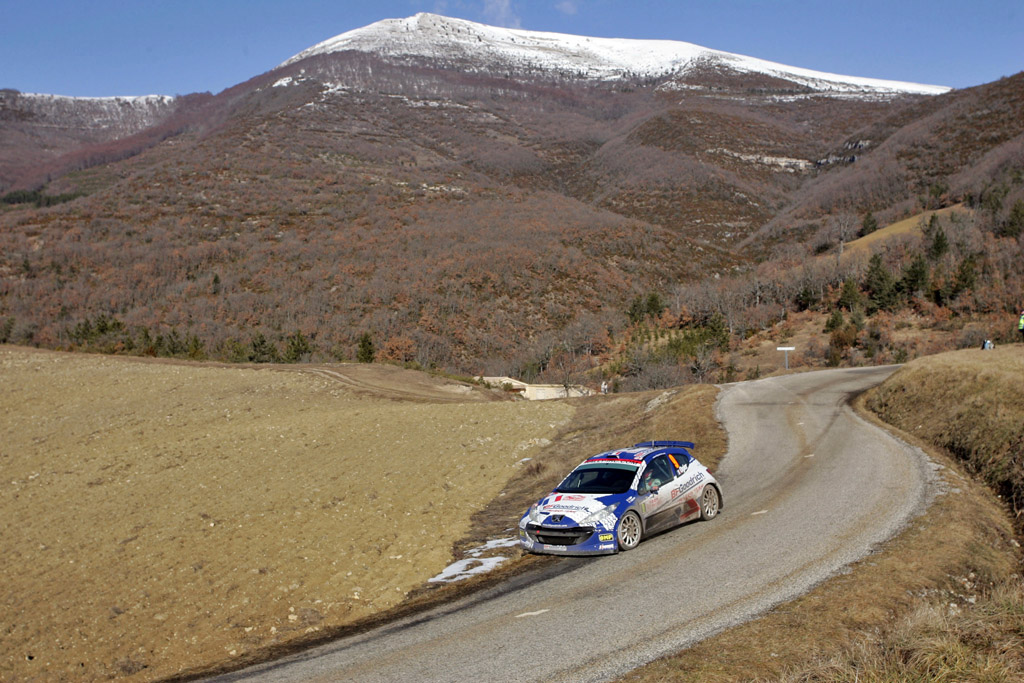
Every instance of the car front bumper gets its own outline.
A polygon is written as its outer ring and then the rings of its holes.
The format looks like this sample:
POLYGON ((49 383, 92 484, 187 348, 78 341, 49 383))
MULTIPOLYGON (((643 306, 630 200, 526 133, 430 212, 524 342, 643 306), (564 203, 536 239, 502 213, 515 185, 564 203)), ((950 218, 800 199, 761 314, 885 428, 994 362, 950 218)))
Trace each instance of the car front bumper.
POLYGON ((520 545, 525 551, 533 553, 573 556, 614 554, 618 549, 614 533, 598 527, 555 527, 529 524, 524 528, 519 528, 519 537, 520 545))

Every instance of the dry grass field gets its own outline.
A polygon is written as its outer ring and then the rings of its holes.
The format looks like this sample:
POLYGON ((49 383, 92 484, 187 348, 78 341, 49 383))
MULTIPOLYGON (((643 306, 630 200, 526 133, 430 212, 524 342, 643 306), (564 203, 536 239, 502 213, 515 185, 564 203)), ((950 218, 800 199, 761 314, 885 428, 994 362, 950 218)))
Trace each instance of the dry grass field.
POLYGON ((871 254, 872 248, 888 240, 902 235, 915 234, 921 235, 921 226, 926 225, 933 215, 946 220, 955 213, 964 216, 970 216, 973 212, 961 204, 957 204, 946 208, 930 211, 926 211, 908 218, 892 223, 858 239, 852 241, 845 246, 850 254, 871 254))
POLYGON ((493 499, 539 447, 573 417, 570 404, 494 401, 487 391, 386 366, 373 378, 362 367, 340 377, 331 374, 162 362, 0 347, 0 505, 2 638, 0 680, 158 679, 334 628, 389 609, 451 562, 453 544, 470 530, 471 516, 493 499))

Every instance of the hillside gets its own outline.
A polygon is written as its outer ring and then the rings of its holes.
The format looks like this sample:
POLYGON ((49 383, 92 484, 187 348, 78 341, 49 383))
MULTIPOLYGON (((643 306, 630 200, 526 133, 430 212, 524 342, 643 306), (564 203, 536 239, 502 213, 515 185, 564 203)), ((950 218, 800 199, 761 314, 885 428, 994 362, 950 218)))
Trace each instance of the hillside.
POLYGON ((1019 535, 1024 534, 1024 389, 1021 383, 1024 372, 1024 346, 1016 344, 999 347, 993 351, 970 350, 941 354, 909 364, 871 396, 868 406, 888 422, 954 455, 964 467, 998 493, 1011 512, 1019 535))
POLYGON ((24 93, 13 90, 0 90, 0 194, 12 189, 17 190, 35 189, 51 179, 68 172, 130 157, 184 130, 190 115, 209 96, 195 95, 182 97, 160 96, 90 98, 24 93))
POLYGON ((395 605, 449 563, 452 545, 470 531, 470 516, 486 505, 574 413, 565 403, 491 401, 483 390, 409 372, 423 387, 420 398, 399 400, 374 385, 394 386, 386 370, 352 388, 341 365, 327 373, 248 369, 52 353, 0 346, 1 399, 0 448, 6 480, 0 513, 5 519, 0 577, 4 585, 5 634, 0 679, 19 680, 134 678, 147 681, 373 615, 395 605))
POLYGON ((998 219, 1005 220, 1014 204, 1024 198, 1020 182, 1024 156, 1024 72, 1001 80, 927 100, 866 125, 828 157, 839 162, 833 170, 810 181, 793 196, 792 203, 764 226, 754 241, 790 240, 815 226, 825 216, 842 212, 866 213, 873 210, 882 221, 893 222, 922 208, 934 209, 961 201, 984 207, 998 219))
MULTIPOLYGON (((538 46, 560 41, 561 58, 583 59, 580 39, 502 33, 488 44, 486 30, 420 17, 410 31, 419 47, 472 29, 492 61, 478 69, 416 51, 389 51, 342 37, 215 96, 200 96, 164 123, 98 148, 88 145, 34 170, 50 182, 0 207, 0 341, 63 348, 229 360, 343 360, 356 358, 359 339, 369 334, 381 359, 492 374, 532 377, 584 372, 628 345, 631 302, 655 292, 677 322, 694 310, 711 311, 686 288, 713 289, 724 276, 783 269, 836 242, 825 233, 836 215, 851 223, 870 208, 884 221, 959 197, 987 209, 978 231, 991 233, 1009 221, 1021 193, 1018 170, 1020 76, 966 91, 927 96, 912 88, 865 91, 799 81, 797 70, 689 47, 611 43, 596 52, 630 57, 598 79, 536 61, 538 46), (631 60, 682 50, 667 74, 639 70, 631 60), (513 43, 526 63, 508 56, 513 43)), ((729 320, 754 307, 760 330, 801 304, 778 288, 770 308, 758 289, 750 305, 716 304, 717 314, 729 320)), ((711 314, 691 320, 707 326, 711 314)))
POLYGON ((544 560, 524 557, 507 543, 510 523, 586 455, 662 434, 699 441, 702 461, 714 467, 726 448, 712 413, 716 389, 706 386, 664 393, 539 402, 496 400, 493 391, 421 373, 384 366, 248 367, 60 353, 0 345, 0 367, 5 389, 0 395, 0 451, 5 479, 0 577, 4 586, 5 639, 0 662, 2 680, 152 680, 270 657, 337 635, 399 607, 448 600, 475 582, 428 583, 455 560, 508 565, 517 572, 544 560))

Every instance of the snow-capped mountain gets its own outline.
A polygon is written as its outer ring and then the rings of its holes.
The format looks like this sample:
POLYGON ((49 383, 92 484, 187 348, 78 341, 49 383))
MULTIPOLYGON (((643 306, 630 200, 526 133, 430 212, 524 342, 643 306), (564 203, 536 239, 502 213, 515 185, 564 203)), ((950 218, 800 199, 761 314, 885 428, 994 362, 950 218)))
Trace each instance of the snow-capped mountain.
POLYGON ((42 126, 58 120, 65 126, 78 125, 96 131, 115 129, 119 135, 132 134, 155 124, 172 112, 176 104, 176 97, 161 95, 105 97, 75 97, 47 94, 21 93, 14 91, 0 91, 0 109, 17 110, 21 118, 38 121, 42 126))
POLYGON ((684 76, 693 69, 717 68, 743 74, 758 74, 791 82, 812 91, 827 93, 903 94, 935 95, 950 91, 948 87, 839 75, 784 65, 764 60, 710 49, 680 41, 597 38, 554 33, 500 28, 421 12, 409 18, 383 20, 324 41, 296 55, 279 66, 284 67, 314 56, 346 51, 365 52, 392 59, 419 58, 444 63, 456 63, 486 70, 504 69, 551 72, 595 80, 615 80, 625 78, 663 78, 684 76))

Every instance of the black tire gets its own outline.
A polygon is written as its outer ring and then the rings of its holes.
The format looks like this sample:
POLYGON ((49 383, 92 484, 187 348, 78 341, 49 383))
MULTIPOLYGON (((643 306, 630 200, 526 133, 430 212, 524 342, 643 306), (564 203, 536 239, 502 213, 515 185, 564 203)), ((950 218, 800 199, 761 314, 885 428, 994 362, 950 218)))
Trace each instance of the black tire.
POLYGON ((701 519, 705 521, 712 519, 718 514, 720 507, 720 497, 716 488, 712 485, 706 485, 701 495, 700 503, 701 515, 701 519))
POLYGON ((633 511, 628 511, 620 520, 617 530, 617 538, 619 550, 624 552, 635 548, 640 542, 642 535, 642 523, 640 517, 633 511))

